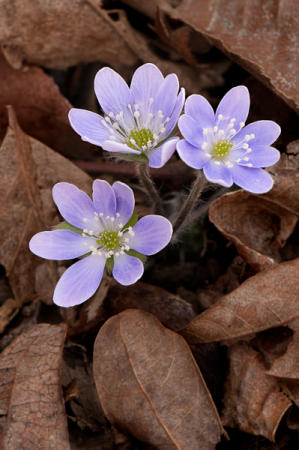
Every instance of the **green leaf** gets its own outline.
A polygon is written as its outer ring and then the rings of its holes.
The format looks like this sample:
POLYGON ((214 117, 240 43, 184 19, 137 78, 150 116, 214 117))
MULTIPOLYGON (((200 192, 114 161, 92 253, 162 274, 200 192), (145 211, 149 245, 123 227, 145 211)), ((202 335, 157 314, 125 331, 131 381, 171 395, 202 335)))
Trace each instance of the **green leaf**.
POLYGON ((75 232, 79 234, 82 234, 82 230, 78 228, 73 226, 67 222, 65 221, 62 222, 53 227, 55 230, 64 229, 69 230, 75 232))
POLYGON ((135 211, 133 211, 133 213, 129 220, 125 225, 123 228, 124 229, 129 228, 127 227, 132 227, 137 223, 138 219, 138 217, 135 211))
POLYGON ((132 249, 129 250, 125 252, 125 253, 129 255, 137 258, 140 259, 143 264, 144 264, 146 260, 146 256, 132 249))
POLYGON ((114 265, 114 259, 112 255, 110 258, 106 259, 106 266, 109 271, 112 272, 114 265))

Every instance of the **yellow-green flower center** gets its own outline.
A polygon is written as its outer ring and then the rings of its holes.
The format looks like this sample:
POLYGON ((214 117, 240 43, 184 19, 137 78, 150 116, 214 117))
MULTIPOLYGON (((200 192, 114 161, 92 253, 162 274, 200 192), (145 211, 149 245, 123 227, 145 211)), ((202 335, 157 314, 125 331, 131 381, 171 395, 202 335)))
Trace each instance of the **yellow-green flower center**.
POLYGON ((217 159, 223 159, 229 152, 233 145, 233 144, 230 140, 226 139, 222 139, 224 140, 218 140, 218 141, 213 147, 212 152, 212 156, 217 159))
POLYGON ((154 139, 153 135, 151 130, 149 129, 141 128, 143 129, 132 129, 129 135, 129 139, 126 143, 129 147, 135 150, 144 150, 143 146, 144 147, 147 147, 153 143, 154 139))
POLYGON ((115 231, 108 231, 104 230, 103 232, 99 233, 99 238, 96 242, 107 250, 109 251, 113 251, 117 249, 120 245, 120 237, 119 237, 117 232, 115 231))

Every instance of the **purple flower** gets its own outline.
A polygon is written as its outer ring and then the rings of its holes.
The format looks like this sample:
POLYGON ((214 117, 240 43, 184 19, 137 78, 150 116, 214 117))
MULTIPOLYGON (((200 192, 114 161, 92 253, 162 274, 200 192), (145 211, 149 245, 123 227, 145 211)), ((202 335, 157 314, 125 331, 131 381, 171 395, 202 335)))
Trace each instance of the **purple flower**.
POLYGON ((84 256, 64 272, 55 289, 53 301, 58 305, 68 307, 82 303, 93 295, 99 286, 107 260, 113 264, 113 276, 121 285, 129 285, 135 283, 142 275, 144 270, 142 261, 131 254, 153 255, 165 247, 170 240, 172 233, 172 225, 166 218, 156 215, 149 215, 140 219, 133 227, 126 225, 132 216, 135 203, 133 192, 130 187, 121 182, 116 182, 111 186, 105 180, 95 180, 93 184, 93 196, 92 201, 88 195, 72 184, 62 182, 55 185, 53 189, 53 198, 62 216, 71 226, 67 225, 68 229, 59 229, 37 233, 30 241, 29 246, 33 253, 43 258, 57 260, 66 260, 84 256))
POLYGON ((248 90, 245 86, 239 86, 231 89, 222 99, 215 114, 209 102, 203 97, 199 95, 192 95, 186 100, 185 113, 180 117, 178 125, 184 139, 177 143, 177 150, 182 160, 188 165, 196 169, 203 169, 205 177, 210 181, 228 187, 235 183, 246 190, 253 193, 266 193, 273 187, 273 181, 270 175, 260 168, 270 166, 276 163, 280 157, 279 151, 271 146, 280 134, 280 128, 275 122, 266 120, 257 121, 245 126, 245 122, 248 115, 250 102, 248 90))
POLYGON ((138 68, 133 75, 130 88, 119 74, 107 67, 102 68, 96 75, 94 85, 97 98, 105 114, 104 118, 98 114, 82 109, 70 109, 69 118, 72 127, 80 135, 83 140, 99 146, 108 151, 125 154, 144 161, 149 161, 149 167, 160 168, 168 161, 174 152, 179 138, 169 136, 176 125, 186 97, 183 88, 178 95, 179 86, 178 77, 174 74, 168 75, 164 78, 159 69, 153 64, 147 63, 138 68))

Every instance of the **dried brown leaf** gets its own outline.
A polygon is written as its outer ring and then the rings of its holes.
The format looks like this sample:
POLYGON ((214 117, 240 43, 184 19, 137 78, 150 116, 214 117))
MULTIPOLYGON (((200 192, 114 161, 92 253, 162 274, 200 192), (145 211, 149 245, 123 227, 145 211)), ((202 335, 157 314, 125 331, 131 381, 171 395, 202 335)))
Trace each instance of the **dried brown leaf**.
POLYGON ((62 353, 66 330, 65 325, 56 325, 40 324, 30 328, 11 343, 0 355, 0 390, 1 406, 0 413, 7 416, 2 436, 3 450, 14 450, 18 448, 28 449, 43 448, 59 450, 69 450, 68 433, 61 386, 61 367, 62 353))
POLYGON ((94 354, 94 376, 97 389, 105 414, 113 425, 134 435, 137 439, 152 444, 158 449, 199 449, 214 449, 223 431, 216 409, 203 379, 187 344, 180 336, 162 326, 160 322, 152 315, 143 311, 129 309, 109 319, 101 329, 95 341, 94 354))
POLYGON ((67 115, 71 105, 65 97, 63 97, 53 79, 47 75, 39 67, 30 67, 23 71, 16 71, 10 66, 0 53, 0 74, 2 82, 0 94, 0 133, 4 134, 7 124, 7 116, 6 105, 12 105, 16 112, 20 125, 25 132, 63 154, 75 157, 86 157, 91 144, 83 143, 78 135, 70 127, 67 115))
POLYGON ((105 306, 109 315, 116 314, 129 308, 138 308, 151 313, 155 315, 164 325, 173 330, 177 330, 187 324, 195 315, 192 305, 181 298, 159 287, 141 282, 140 281, 128 288, 115 283, 111 287, 105 300, 105 306))
POLYGON ((171 0, 163 0, 161 7, 173 18, 184 22, 200 32, 220 49, 230 53, 231 57, 263 82, 268 85, 294 109, 299 109, 298 68, 298 33, 299 11, 296 0, 288 0, 282 1, 270 0, 266 3, 259 0, 248 2, 217 0, 210 2, 210 0, 182 0, 177 8, 170 6, 171 0))
POLYGON ((40 142, 28 137, 19 127, 12 109, 10 107, 9 120, 10 125, 0 150, 0 208, 1 212, 0 235, 0 262, 5 268, 15 299, 21 304, 37 297, 38 286, 43 287, 45 280, 48 286, 48 298, 45 298, 46 292, 42 289, 43 300, 51 301, 54 287, 58 278, 56 264, 50 261, 40 260, 29 251, 28 243, 33 234, 59 222, 57 212, 51 196, 52 187, 57 182, 61 181, 72 182, 82 189, 87 190, 91 187, 90 178, 73 164, 40 142), (37 279, 40 272, 42 273, 42 283, 37 279), (42 266, 41 272, 37 267, 42 266))
POLYGON ((230 368, 226 383, 224 401, 225 406, 222 417, 225 425, 232 427, 238 427, 245 432, 257 435, 262 435, 274 442, 277 428, 283 416, 291 405, 291 401, 282 393, 276 380, 266 374, 266 368, 261 355, 245 343, 233 345, 229 350, 228 354, 230 362, 230 368))
MULTIPOLYGON (((297 222, 296 214, 283 207, 285 195, 289 200, 289 191, 285 189, 285 185, 282 183, 277 185, 275 192, 262 196, 254 195, 242 190, 231 193, 224 194, 212 203, 209 210, 209 218, 224 236, 235 244, 239 253, 251 266, 254 270, 259 271, 263 270, 282 260, 278 249, 283 247, 286 241, 293 232, 297 222)), ((291 194, 292 199, 297 195, 299 200, 299 194, 291 194)), ((289 184, 289 177, 284 181, 289 184)))
POLYGON ((299 258, 294 260, 279 264, 248 279, 238 288, 222 298, 207 310, 193 319, 186 327, 181 330, 181 334, 191 343, 201 343, 223 341, 239 338, 271 328, 277 327, 287 323, 299 317, 299 305, 298 301, 299 291, 298 276, 299 258))
POLYGON ((101 61, 116 66, 124 65, 128 67, 137 63, 137 57, 128 46, 126 41, 116 32, 113 22, 105 10, 101 8, 102 0, 89 1, 83 0, 53 0, 49 2, 37 0, 33 3, 17 0, 8 3, 4 0, 0 0, 0 44, 7 60, 15 68, 20 68, 24 62, 43 66, 49 68, 63 69, 81 63, 85 63, 93 61, 101 61), (100 14, 92 7, 91 3, 95 4, 100 14))

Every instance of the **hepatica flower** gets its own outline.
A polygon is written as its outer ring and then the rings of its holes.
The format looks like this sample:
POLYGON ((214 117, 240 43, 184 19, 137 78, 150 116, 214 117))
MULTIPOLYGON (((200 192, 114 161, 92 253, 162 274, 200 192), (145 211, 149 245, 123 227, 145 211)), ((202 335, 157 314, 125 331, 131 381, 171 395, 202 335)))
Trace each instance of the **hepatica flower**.
POLYGON ((274 184, 270 175, 262 169, 276 163, 280 157, 279 151, 271 146, 280 134, 280 128, 275 122, 266 120, 257 121, 245 126, 245 122, 248 115, 250 102, 248 90, 245 86, 239 86, 231 89, 222 99, 215 114, 209 102, 203 97, 199 95, 192 95, 186 100, 185 113, 179 120, 179 127, 184 139, 177 144, 177 150, 182 160, 188 165, 196 169, 203 169, 205 177, 210 181, 228 187, 234 183, 252 193, 264 193, 270 190, 274 184))
POLYGON ((96 96, 104 112, 104 117, 95 113, 81 109, 70 109, 69 118, 72 127, 80 135, 83 140, 102 147, 106 151, 129 155, 142 161, 148 161, 150 167, 159 168, 167 162, 174 152, 179 138, 170 136, 176 125, 184 103, 185 95, 183 88, 178 95, 179 86, 178 79, 175 74, 168 75, 164 78, 159 69, 153 64, 148 63, 141 66, 136 70, 132 78, 130 88, 119 74, 107 67, 102 68, 96 75, 94 85, 96 96))
POLYGON ((105 180, 96 180, 93 184, 93 196, 91 201, 89 196, 72 184, 62 182, 55 185, 53 189, 53 198, 63 218, 75 228, 40 232, 33 236, 29 245, 32 252, 46 259, 65 260, 82 257, 65 271, 56 286, 53 299, 56 304, 67 307, 82 303, 93 295, 99 286, 106 263, 113 264, 112 274, 121 285, 129 285, 135 283, 142 275, 144 270, 142 261, 131 254, 153 255, 165 247, 170 240, 172 233, 171 223, 164 217, 156 215, 149 215, 142 218, 133 226, 126 226, 133 213, 135 202, 133 192, 130 187, 121 182, 116 182, 111 186, 105 180))

